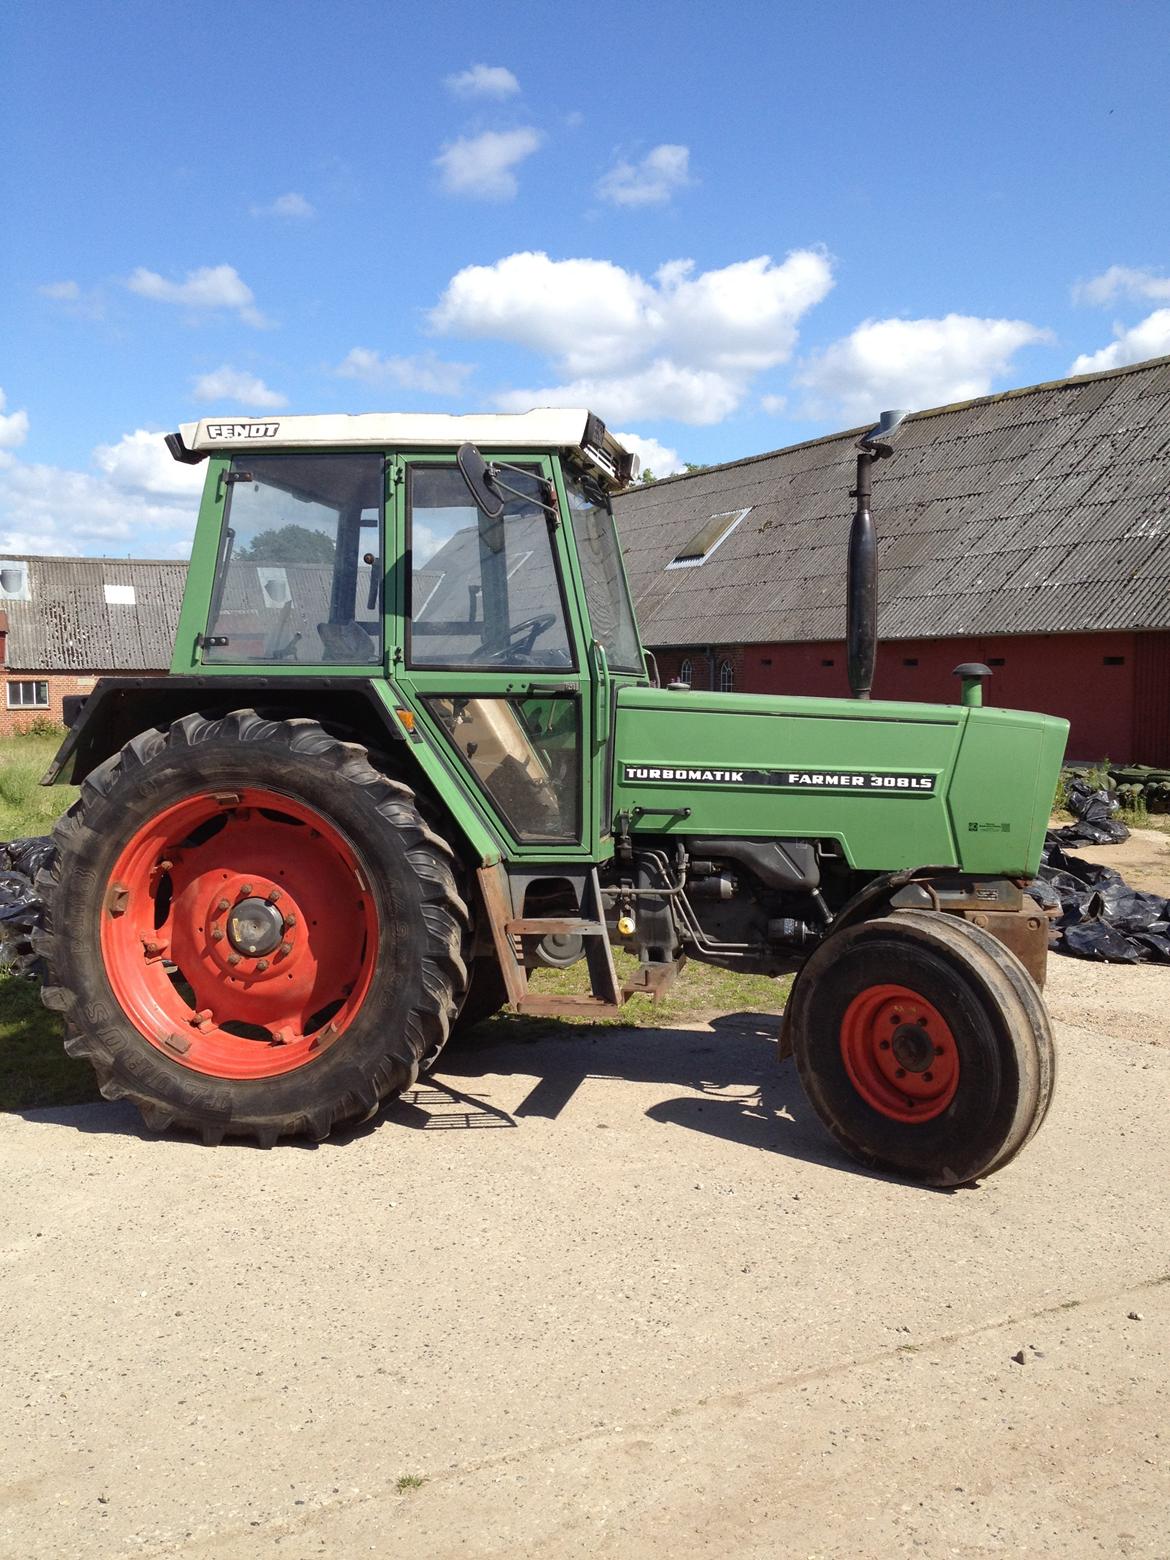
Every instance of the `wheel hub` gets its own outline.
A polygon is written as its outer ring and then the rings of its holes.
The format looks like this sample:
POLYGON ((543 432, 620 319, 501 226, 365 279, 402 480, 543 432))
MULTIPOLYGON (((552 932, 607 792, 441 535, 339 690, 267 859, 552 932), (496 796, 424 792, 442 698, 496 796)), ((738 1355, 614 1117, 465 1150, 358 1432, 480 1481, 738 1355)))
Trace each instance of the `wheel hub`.
POLYGON ((890 1119, 908 1124, 921 1124, 936 1118, 948 1108, 958 1088, 960 1062, 954 1035, 943 1013, 926 996, 903 985, 878 983, 864 988, 850 1003, 841 1020, 840 1047, 845 1070, 854 1088, 870 1107, 890 1119))
POLYGON ((233 948, 241 954, 250 957, 262 957, 271 954, 281 943, 284 927, 284 917, 276 905, 255 896, 239 900, 226 917, 227 938, 233 948))
POLYGON ((916 1074, 925 1073, 935 1061, 935 1047, 926 1029, 918 1024, 905 1023, 899 1026, 892 1036, 891 1047, 894 1057, 901 1068, 916 1074))

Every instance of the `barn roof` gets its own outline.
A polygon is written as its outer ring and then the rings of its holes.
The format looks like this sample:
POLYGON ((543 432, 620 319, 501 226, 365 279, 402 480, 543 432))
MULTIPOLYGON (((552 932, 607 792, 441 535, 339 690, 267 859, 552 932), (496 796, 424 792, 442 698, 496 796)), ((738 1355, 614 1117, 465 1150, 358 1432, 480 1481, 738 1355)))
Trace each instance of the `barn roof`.
POLYGON ((180 561, 80 557, 70 558, 7 554, 0 557, 0 610, 8 615, 6 659, 9 670, 35 672, 72 671, 142 671, 169 668, 187 567, 180 561))
MULTIPOLYGON (((1170 357, 1108 372, 1081 376, 917 413, 906 421, 894 455, 874 470, 873 512, 880 540, 879 633, 886 638, 1170 628, 1170 357)), ((643 637, 652 646, 829 640, 844 637, 847 544, 857 429, 637 488, 617 499, 615 508, 643 637), (686 556, 706 534, 716 537, 701 564, 686 556)))

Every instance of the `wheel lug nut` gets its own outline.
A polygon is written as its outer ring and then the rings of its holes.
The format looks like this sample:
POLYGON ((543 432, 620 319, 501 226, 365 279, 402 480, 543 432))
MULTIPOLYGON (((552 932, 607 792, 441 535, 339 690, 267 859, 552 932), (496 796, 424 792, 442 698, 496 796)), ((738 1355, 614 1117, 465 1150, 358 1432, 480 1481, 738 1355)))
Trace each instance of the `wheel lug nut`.
POLYGON ((279 952, 283 955, 289 955, 293 950, 293 946, 291 942, 285 941, 280 946, 279 952))
POLYGON ((253 892, 253 885, 250 883, 243 883, 238 892, 241 897, 251 896, 253 892))
POLYGON ((225 935, 223 929, 219 927, 214 927, 211 933, 211 940, 217 943, 223 940, 225 935))
POLYGON ((901 1022, 901 1017, 900 1013, 892 1012, 889 1017, 890 1022, 896 1025, 901 1022))
POLYGON ((933 1082, 933 1075, 930 1071, 926 1071, 922 1074, 924 1082, 933 1082))
POLYGON ((934 1046, 934 1055, 941 1057, 944 1053, 944 1048, 941 1046, 934 1046))
POLYGON ((269 967, 269 961, 263 957, 257 963, 256 967, 257 971, 262 972, 266 971, 269 967))
POLYGON ((287 931, 296 927, 297 923, 297 918, 295 914, 290 914, 283 917, 283 929, 287 931))
POLYGON ((241 955, 237 952, 233 952, 228 956, 227 963, 231 966, 237 966, 241 961, 241 955))
POLYGON ((217 903, 216 908, 218 912, 226 912, 230 907, 229 901, 222 897, 217 903))
POLYGON ((267 903, 274 904, 278 902, 282 897, 282 890, 274 886, 267 896, 267 903))
POLYGON ((890 1050, 890 1042, 887 1040, 881 1040, 880 1043, 880 1049, 885 1050, 890 1050))

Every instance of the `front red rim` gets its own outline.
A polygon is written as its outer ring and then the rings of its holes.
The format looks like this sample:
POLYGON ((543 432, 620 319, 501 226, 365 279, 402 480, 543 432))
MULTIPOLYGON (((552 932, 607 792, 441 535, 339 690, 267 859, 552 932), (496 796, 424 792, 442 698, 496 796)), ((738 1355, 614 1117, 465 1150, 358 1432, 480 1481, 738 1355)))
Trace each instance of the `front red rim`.
POLYGON ((952 1031, 936 1007, 920 994, 902 985, 882 984, 869 987, 853 999, 842 1018, 840 1036, 842 1058, 851 1083, 868 1105, 890 1119, 905 1123, 923 1123, 938 1117, 953 1101, 959 1082, 959 1056, 952 1031))
POLYGON ((273 790, 251 787, 236 792, 193 796, 158 813, 129 840, 112 870, 101 915, 101 945, 108 980, 121 1007, 142 1037, 173 1060, 199 1073, 227 1079, 258 1079, 285 1074, 312 1062, 337 1041, 354 1020, 368 993, 376 958, 378 923, 372 895, 351 846, 337 828, 310 806, 273 790))

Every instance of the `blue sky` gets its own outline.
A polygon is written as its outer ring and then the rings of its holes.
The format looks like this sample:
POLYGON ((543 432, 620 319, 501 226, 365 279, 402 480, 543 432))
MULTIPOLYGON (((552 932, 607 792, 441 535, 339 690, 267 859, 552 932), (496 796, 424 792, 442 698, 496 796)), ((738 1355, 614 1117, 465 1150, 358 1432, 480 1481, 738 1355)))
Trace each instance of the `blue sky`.
POLYGON ((681 460, 731 460, 859 422, 887 405, 923 406, 1170 352, 1170 9, 1163 0, 836 3, 551 5, 205 4, 196 7, 13 0, 0 17, 0 125, 6 145, 0 294, 0 551, 182 555, 189 541, 199 477, 166 459, 157 435, 199 415, 269 411, 490 410, 584 401, 630 436, 659 475, 681 460))

